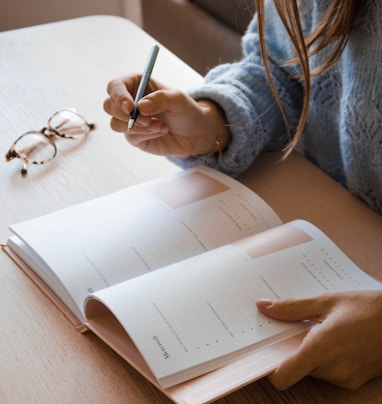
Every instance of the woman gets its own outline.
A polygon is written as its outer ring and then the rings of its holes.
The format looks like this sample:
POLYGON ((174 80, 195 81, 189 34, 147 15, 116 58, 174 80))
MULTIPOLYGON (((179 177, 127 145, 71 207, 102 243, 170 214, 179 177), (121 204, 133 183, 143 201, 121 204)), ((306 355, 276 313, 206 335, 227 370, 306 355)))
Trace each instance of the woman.
MULTIPOLYGON (((285 149, 285 157, 295 148, 382 215, 382 3, 377 0, 279 0, 269 1, 256 0, 257 15, 251 23, 243 39, 244 56, 240 62, 216 67, 208 74, 202 87, 190 90, 188 94, 169 89, 152 79, 147 94, 139 104, 139 116, 133 129, 127 133, 127 122, 134 105, 133 99, 140 77, 131 76, 111 81, 108 86, 109 97, 104 104, 105 111, 112 115, 111 127, 118 132, 124 132, 129 142, 145 151, 166 156, 183 167, 205 163, 234 176, 248 168, 262 150, 285 149)), ((365 291, 323 295, 308 299, 271 302, 266 300, 258 300, 258 309, 272 317, 290 321, 306 319, 315 320, 320 323, 310 331, 297 351, 291 354, 269 378, 280 389, 287 388, 308 374, 346 388, 357 388, 366 381, 382 374, 382 291, 365 291)))

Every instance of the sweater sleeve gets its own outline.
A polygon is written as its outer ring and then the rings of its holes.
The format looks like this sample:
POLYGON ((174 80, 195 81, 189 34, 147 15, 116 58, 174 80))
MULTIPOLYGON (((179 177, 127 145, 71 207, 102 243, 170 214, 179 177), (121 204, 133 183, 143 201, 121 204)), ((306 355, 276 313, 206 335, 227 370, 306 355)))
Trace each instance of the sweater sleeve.
POLYGON ((185 168, 201 164, 211 166, 232 176, 236 176, 247 169, 253 162, 261 151, 282 148, 289 140, 288 133, 293 133, 299 118, 303 93, 300 81, 296 79, 292 68, 281 67, 284 61, 292 57, 292 50, 285 31, 274 9, 268 5, 273 2, 268 2, 267 11, 267 27, 266 37, 270 68, 272 76, 288 120, 289 132, 286 128, 275 99, 271 91, 260 53, 259 38, 256 17, 252 20, 242 41, 243 51, 243 58, 238 62, 218 66, 210 71, 201 87, 192 89, 187 93, 196 99, 209 99, 219 104, 225 113, 226 119, 232 134, 232 140, 220 160, 217 155, 203 156, 194 156, 183 158, 173 156, 168 159, 185 168))

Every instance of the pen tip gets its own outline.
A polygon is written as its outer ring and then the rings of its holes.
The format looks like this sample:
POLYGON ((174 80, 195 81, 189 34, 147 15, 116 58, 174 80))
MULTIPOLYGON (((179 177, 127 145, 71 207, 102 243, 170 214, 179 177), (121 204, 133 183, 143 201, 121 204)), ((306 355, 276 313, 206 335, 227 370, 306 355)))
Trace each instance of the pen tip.
POLYGON ((135 121, 135 120, 131 118, 130 120, 129 118, 128 125, 128 131, 129 133, 132 129, 134 125, 135 121))

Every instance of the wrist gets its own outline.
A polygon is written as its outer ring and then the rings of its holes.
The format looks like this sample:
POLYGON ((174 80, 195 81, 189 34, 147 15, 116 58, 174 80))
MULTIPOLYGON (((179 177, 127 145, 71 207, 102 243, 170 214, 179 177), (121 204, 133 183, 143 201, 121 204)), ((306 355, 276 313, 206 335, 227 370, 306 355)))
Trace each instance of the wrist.
POLYGON ((231 135, 224 112, 218 104, 210 100, 201 99, 196 101, 201 108, 203 119, 206 124, 202 126, 205 128, 204 132, 201 136, 201 140, 198 149, 201 151, 197 154, 204 155, 211 155, 218 153, 220 158, 222 153, 228 146, 231 140, 231 135))

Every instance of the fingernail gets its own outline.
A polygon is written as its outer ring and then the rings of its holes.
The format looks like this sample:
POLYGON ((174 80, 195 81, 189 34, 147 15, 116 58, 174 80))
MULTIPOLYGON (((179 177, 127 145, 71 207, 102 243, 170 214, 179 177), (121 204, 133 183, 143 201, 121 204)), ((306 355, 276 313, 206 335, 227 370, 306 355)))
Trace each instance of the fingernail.
POLYGON ((258 299, 257 302, 257 304, 262 306, 263 307, 267 307, 272 305, 273 303, 273 301, 269 299, 258 299))

